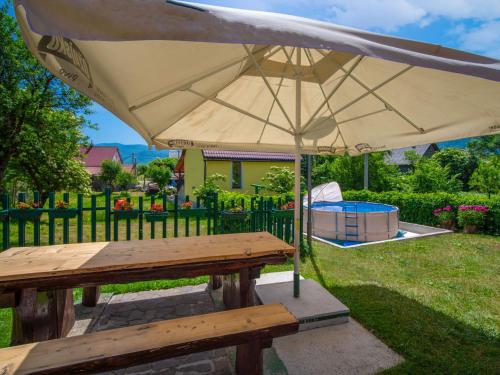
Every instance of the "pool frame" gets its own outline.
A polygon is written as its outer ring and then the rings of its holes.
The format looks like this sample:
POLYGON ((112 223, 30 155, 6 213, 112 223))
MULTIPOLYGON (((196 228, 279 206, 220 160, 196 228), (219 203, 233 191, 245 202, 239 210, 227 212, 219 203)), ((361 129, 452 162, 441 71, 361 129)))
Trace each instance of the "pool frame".
MULTIPOLYGON (((352 203, 352 205, 362 204, 375 205, 381 205, 393 208, 389 211, 360 212, 356 211, 343 211, 339 212, 323 210, 316 210, 312 208, 313 235, 319 238, 344 241, 353 241, 370 242, 386 240, 396 237, 399 229, 399 208, 395 206, 375 202, 357 201, 341 201, 347 204, 352 203)), ((304 210, 304 226, 307 226, 308 212, 309 208, 305 205, 304 210)), ((333 205, 338 202, 324 202, 333 205)))

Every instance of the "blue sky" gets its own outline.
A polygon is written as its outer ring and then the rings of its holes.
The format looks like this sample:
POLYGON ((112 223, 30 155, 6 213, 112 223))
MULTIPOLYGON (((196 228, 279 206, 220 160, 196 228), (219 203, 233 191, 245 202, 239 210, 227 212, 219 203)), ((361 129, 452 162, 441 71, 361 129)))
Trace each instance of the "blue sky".
MULTIPOLYGON (((439 44, 497 58, 500 58, 500 0, 230 0, 207 0, 203 3, 218 5, 291 14, 397 36, 422 41, 439 44)), ((86 130, 87 134, 94 143, 115 142, 126 144, 146 143, 138 134, 106 110, 96 104, 91 120, 99 126, 99 130, 86 130)))

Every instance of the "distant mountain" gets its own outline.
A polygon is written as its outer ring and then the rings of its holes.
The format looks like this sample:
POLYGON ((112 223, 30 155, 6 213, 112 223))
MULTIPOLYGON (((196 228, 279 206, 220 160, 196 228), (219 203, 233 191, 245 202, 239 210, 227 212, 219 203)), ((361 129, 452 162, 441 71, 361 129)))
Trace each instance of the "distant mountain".
POLYGON ((128 145, 117 143, 101 143, 95 145, 100 146, 114 146, 118 148, 125 164, 132 164, 132 157, 134 154, 138 164, 143 164, 148 163, 153 160, 160 158, 173 157, 179 157, 180 153, 180 150, 157 150, 154 148, 150 150, 147 145, 137 144, 128 145))

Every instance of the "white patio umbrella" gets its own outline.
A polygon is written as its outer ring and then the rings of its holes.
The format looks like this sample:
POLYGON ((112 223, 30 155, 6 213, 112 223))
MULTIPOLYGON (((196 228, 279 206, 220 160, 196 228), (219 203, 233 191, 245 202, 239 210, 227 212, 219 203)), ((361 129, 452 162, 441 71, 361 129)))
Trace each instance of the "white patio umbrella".
POLYGON ((299 247, 299 192, 300 154, 358 154, 438 141, 498 133, 500 129, 500 61, 438 46, 381 35, 292 16, 160 0, 43 0, 15 0, 15 10, 25 41, 32 52, 52 73, 105 107, 141 134, 148 143, 160 147, 293 152, 296 156, 295 177, 295 284, 298 297, 299 247))

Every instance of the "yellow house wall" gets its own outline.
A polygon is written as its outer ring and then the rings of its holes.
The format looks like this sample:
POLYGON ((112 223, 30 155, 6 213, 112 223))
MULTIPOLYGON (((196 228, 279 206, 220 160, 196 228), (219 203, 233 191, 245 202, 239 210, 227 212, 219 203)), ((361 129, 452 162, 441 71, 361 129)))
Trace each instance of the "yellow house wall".
POLYGON ((242 189, 232 189, 231 185, 232 165, 231 161, 207 161, 207 177, 215 173, 219 173, 225 175, 227 178, 225 182, 220 183, 220 186, 225 190, 233 191, 243 193, 254 193, 254 189, 250 184, 264 184, 261 177, 264 177, 269 170, 271 166, 287 167, 293 170, 294 164, 293 162, 265 161, 254 162, 250 161, 242 161, 242 189))
POLYGON ((201 150, 192 149, 186 151, 184 162, 184 187, 186 195, 192 195, 192 190, 200 185, 204 183, 204 163, 202 154, 201 150))
MULTIPOLYGON (((224 161, 210 160, 206 162, 206 177, 218 173, 226 176, 226 181, 218 183, 224 190, 233 191, 244 193, 254 193, 254 189, 250 184, 264 184, 262 179, 269 170, 271 166, 286 167, 294 170, 294 162, 266 161, 242 161, 242 189, 232 189, 231 185, 232 165, 232 161, 224 161)), ((185 183, 184 187, 186 195, 193 195, 193 189, 204 183, 204 162, 201 150, 190 149, 186 151, 184 166, 184 179, 185 183)))

